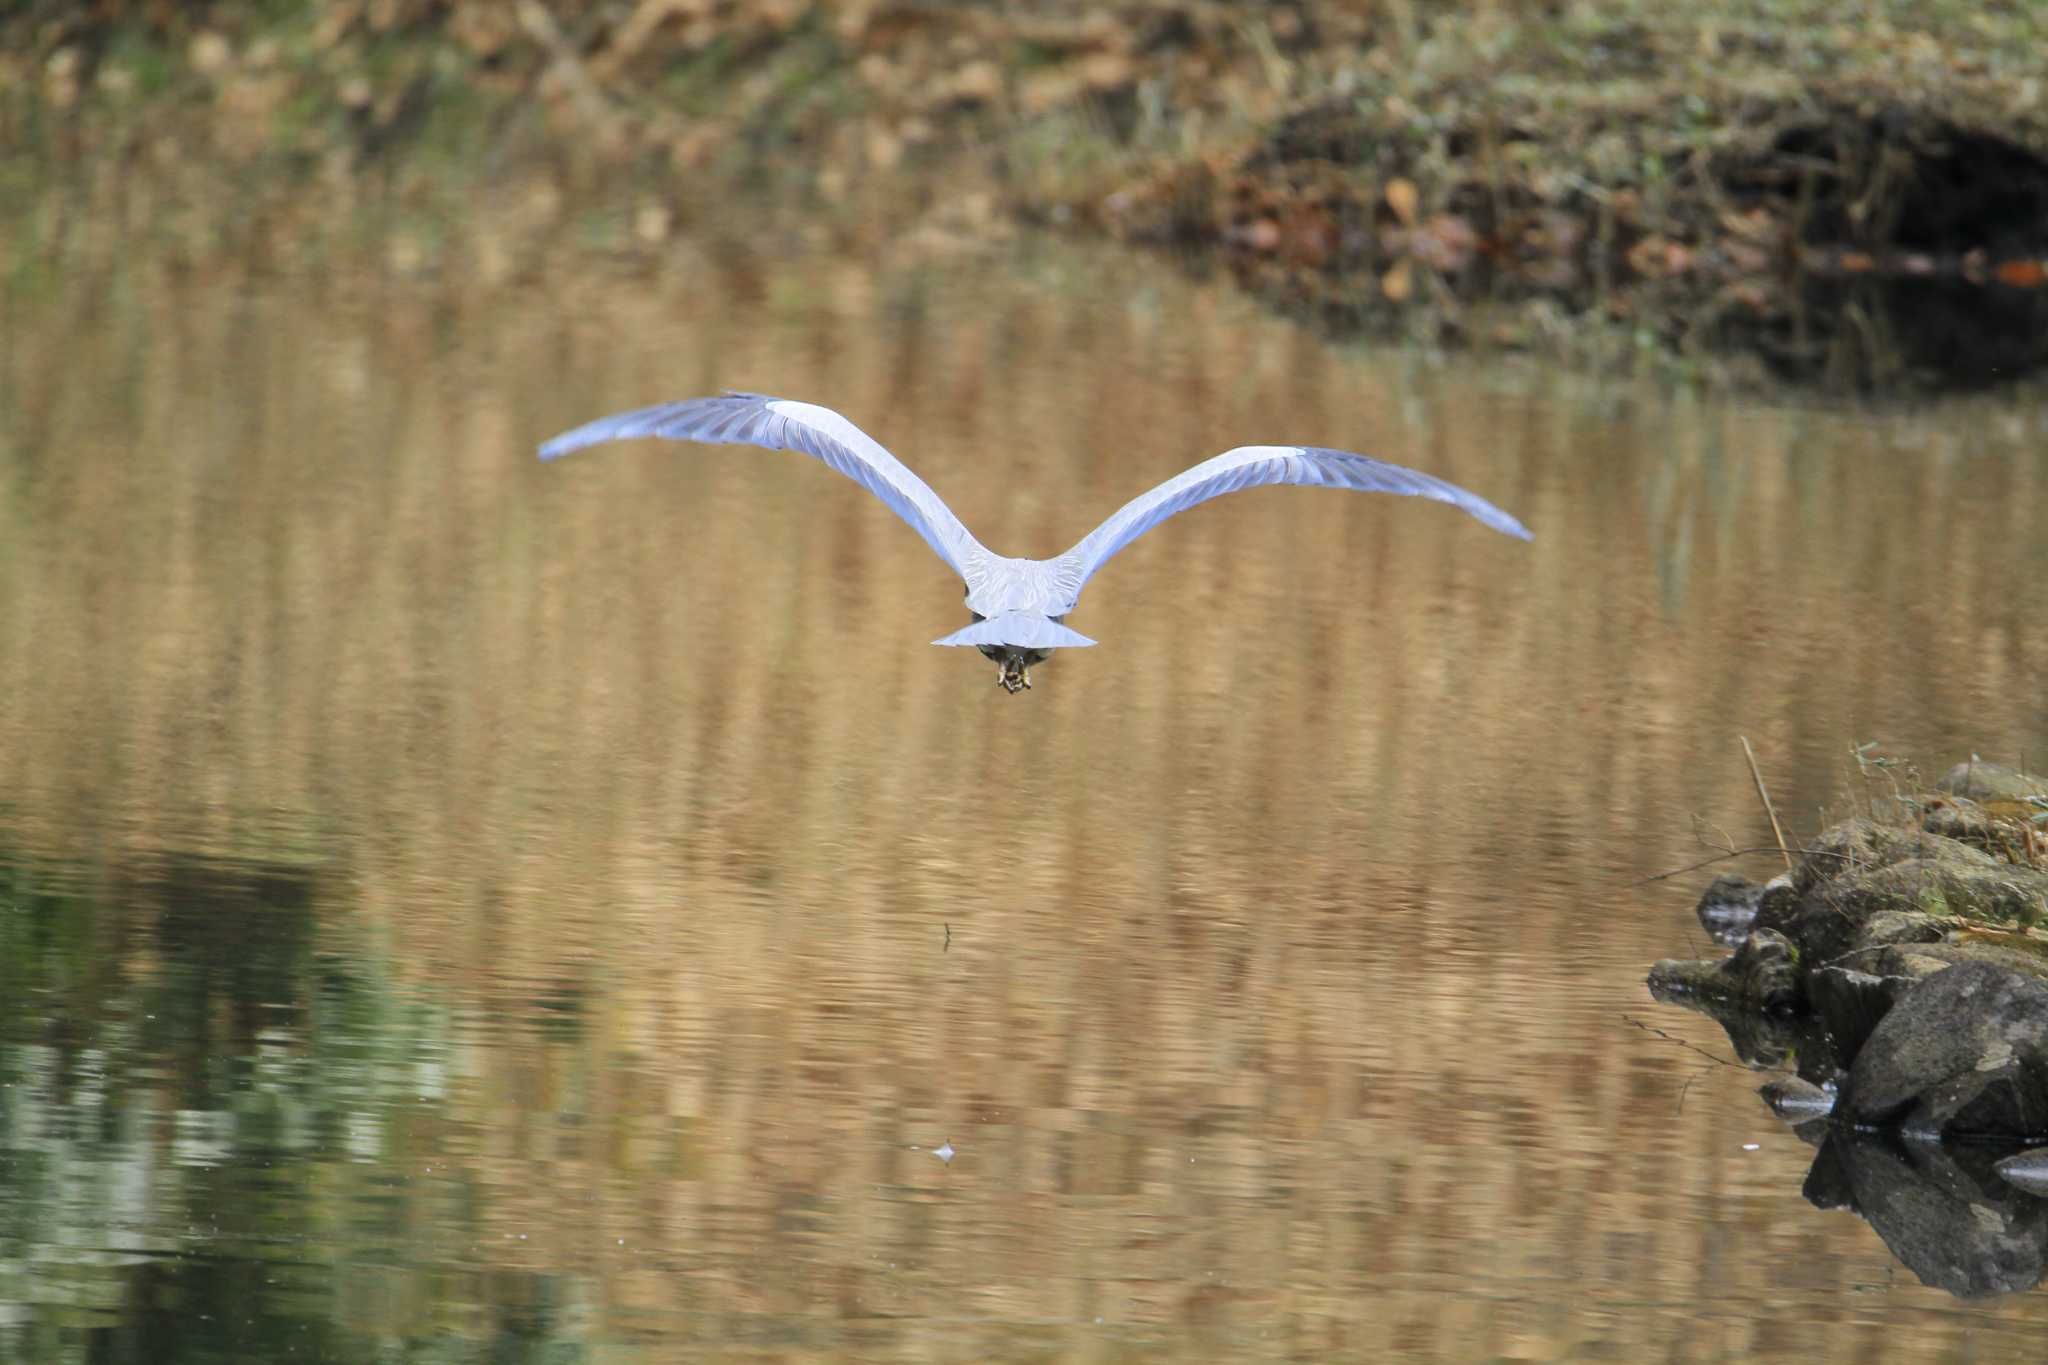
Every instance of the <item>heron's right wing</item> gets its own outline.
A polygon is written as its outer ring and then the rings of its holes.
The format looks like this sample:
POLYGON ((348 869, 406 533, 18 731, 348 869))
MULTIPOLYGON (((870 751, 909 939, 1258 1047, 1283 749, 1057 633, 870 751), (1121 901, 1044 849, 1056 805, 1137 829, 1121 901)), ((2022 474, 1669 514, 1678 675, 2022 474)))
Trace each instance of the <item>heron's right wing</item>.
POLYGON ((808 454, 869 490, 921 535, 928 545, 965 579, 971 559, 987 553, 934 491, 891 454, 842 415, 825 407, 758 394, 730 391, 721 397, 688 400, 606 416, 553 438, 539 448, 540 458, 550 460, 600 442, 647 437, 715 443, 739 443, 808 454))
POLYGON ((1526 540, 1532 537, 1519 521, 1480 497, 1434 476, 1360 455, 1332 449, 1301 446, 1248 446, 1236 448, 1196 465, 1132 500, 1057 560, 1063 587, 1070 584, 1073 596, 1095 571, 1139 536, 1179 512, 1226 493, 1252 487, 1280 484, 1313 485, 1426 497, 1458 507, 1494 529, 1526 540))

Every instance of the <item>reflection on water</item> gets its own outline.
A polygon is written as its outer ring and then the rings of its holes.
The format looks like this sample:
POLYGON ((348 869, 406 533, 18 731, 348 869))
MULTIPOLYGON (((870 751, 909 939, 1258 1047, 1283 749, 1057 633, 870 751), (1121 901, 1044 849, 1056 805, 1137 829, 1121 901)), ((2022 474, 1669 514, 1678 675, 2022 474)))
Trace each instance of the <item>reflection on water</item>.
POLYGON ((1802 1193, 1819 1209, 1846 1209, 1866 1219, 1885 1244, 1921 1281, 1965 1300, 2032 1289, 2048 1271, 2048 1202, 2011 1188, 1993 1169, 1998 1159, 2012 1152, 1966 1144, 1922 1144, 1870 1135, 1832 1135, 1822 1138, 1802 1193))
POLYGON ((1752 738, 1795 834, 1848 797, 1848 746, 1872 738, 1941 767, 1972 746, 2048 742, 2037 585, 2048 577, 2045 409, 2026 396, 1896 416, 1752 407, 1324 344, 1141 262, 1026 242, 1014 257, 896 270, 681 254, 657 277, 568 276, 525 291, 191 279, 136 266, 7 311, 0 365, 0 731, 6 993, 0 1000, 0 1353, 27 1359, 661 1359, 683 1354, 1384 1358, 1927 1358, 2033 1338, 2037 1295, 1963 1307, 1912 1281, 1861 1223, 1817 1217, 1794 1196, 1810 1153, 1759 1110, 1746 1078, 1628 1026, 1646 961, 1696 948, 1688 885, 1634 879, 1701 856, 1690 817, 1761 843, 1738 732, 1752 738), (966 621, 956 581, 856 487, 792 457, 731 449, 623 448, 544 468, 532 444, 588 415, 733 384, 835 404, 900 453, 1000 552, 1055 553, 1136 491, 1230 444, 1308 439, 1438 472, 1516 512, 1538 540, 1509 542, 1443 507, 1271 489, 1201 508, 1118 556, 1071 622, 1102 645, 1056 658, 1021 699, 996 691, 981 660, 919 644, 966 621))

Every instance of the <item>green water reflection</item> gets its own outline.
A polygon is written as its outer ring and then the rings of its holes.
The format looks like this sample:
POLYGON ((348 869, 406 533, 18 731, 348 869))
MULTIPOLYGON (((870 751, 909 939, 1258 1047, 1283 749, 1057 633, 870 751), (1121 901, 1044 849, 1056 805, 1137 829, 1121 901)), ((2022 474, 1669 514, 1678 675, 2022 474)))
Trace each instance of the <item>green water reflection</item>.
MULTIPOLYGON (((0 1130, 6 1137, 0 1164, 0 1294, 13 1309, 0 1332, 10 1360, 367 1359, 431 1325, 391 1292, 393 1277, 460 1245, 474 1194, 459 1171, 435 1170, 420 1137, 443 1129, 453 1018, 446 1008, 396 989, 371 952, 321 941, 318 867, 177 857, 87 870, 8 862, 0 867, 0 1130)), ((533 1303, 545 1290, 516 1290, 497 1330, 479 1333, 474 1353, 444 1352, 441 1359, 508 1358, 492 1341, 533 1335, 533 1303)))

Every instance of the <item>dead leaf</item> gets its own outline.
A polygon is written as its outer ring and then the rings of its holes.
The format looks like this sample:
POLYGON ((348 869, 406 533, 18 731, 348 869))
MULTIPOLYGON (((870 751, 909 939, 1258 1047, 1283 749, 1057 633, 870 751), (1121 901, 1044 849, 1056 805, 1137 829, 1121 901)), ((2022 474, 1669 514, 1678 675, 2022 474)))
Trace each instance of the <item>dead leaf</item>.
POLYGON ((872 122, 866 131, 865 146, 866 160, 869 167, 879 171, 892 170, 901 160, 903 152, 903 140, 892 131, 878 122, 872 122))
POLYGON ((216 77, 223 73, 233 60, 233 51, 229 40, 220 33, 208 30, 199 33, 189 42, 187 57, 194 70, 207 77, 216 77))
POLYGON ((1089 54, 1080 60, 1079 69, 1084 87, 1094 93, 1105 93, 1122 89, 1135 81, 1137 72, 1136 63, 1128 56, 1119 52, 1099 52, 1089 54))
POLYGON ((1389 208, 1403 225, 1413 226, 1416 220, 1419 195, 1413 183, 1404 178, 1397 177, 1389 181, 1385 189, 1384 196, 1389 208))
POLYGON ((519 28, 508 6, 457 5, 449 20, 449 31, 454 40, 476 57, 487 59, 499 56, 518 35, 519 28))
POLYGON ((1411 262, 1405 259, 1398 262, 1381 277, 1380 286, 1383 296, 1391 302, 1399 303, 1407 300, 1413 292, 1413 279, 1411 262))
POLYGON ((969 63, 938 84, 936 96, 932 103, 942 107, 947 104, 974 105, 993 103, 999 99, 1003 90, 1002 73, 993 61, 977 60, 969 63))
POLYGON ((1692 268, 1693 256, 1690 248, 1652 233, 1639 240, 1627 253, 1626 260, 1632 272, 1647 278, 1662 278, 1684 273, 1692 268))
POLYGON ((654 246, 666 241, 671 233, 674 221, 674 211, 664 203, 644 202, 636 209, 633 220, 634 235, 643 245, 654 246))

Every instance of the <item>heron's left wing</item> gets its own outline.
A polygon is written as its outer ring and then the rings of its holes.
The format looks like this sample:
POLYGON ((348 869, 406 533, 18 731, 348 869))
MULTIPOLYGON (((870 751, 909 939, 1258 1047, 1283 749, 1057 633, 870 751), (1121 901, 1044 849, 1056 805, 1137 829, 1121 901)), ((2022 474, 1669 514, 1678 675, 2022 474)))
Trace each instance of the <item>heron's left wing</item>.
POLYGON ((553 438, 538 448, 541 459, 553 459, 600 442, 646 437, 714 443, 739 443, 808 454, 872 492, 917 532, 937 554, 966 579, 972 559, 987 558, 987 553, 933 490, 877 442, 839 413, 822 406, 731 390, 721 397, 688 400, 606 416, 553 438))
POLYGON ((1301 446, 1247 446, 1236 448, 1198 464, 1127 503, 1057 561, 1063 582, 1070 582, 1075 595, 1090 576, 1133 540, 1177 513, 1223 494, 1258 486, 1282 484, 1322 486, 1425 497, 1460 508, 1495 530, 1527 540, 1532 534, 1516 519, 1478 496, 1434 476, 1372 458, 1333 449, 1301 446))

